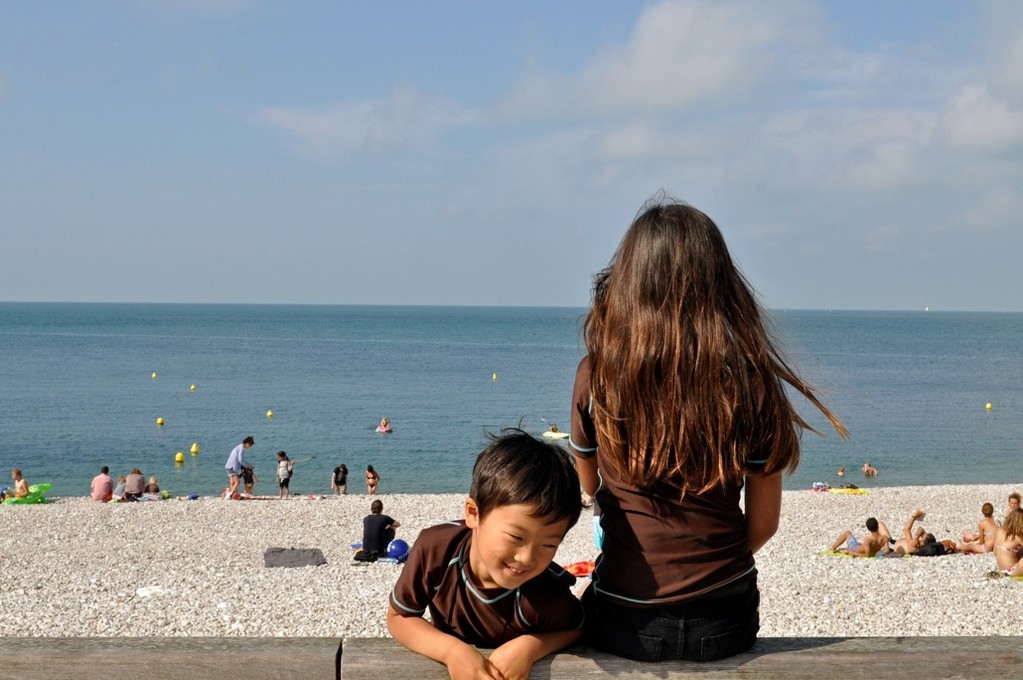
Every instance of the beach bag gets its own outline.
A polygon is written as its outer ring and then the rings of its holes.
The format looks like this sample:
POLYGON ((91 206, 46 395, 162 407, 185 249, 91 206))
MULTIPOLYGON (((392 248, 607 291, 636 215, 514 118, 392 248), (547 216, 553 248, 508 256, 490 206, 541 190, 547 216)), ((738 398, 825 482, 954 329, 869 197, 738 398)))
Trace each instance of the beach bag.
POLYGON ((942 556, 946 554, 946 548, 941 542, 934 542, 932 543, 927 543, 917 549, 917 550, 914 554, 918 556, 942 556))

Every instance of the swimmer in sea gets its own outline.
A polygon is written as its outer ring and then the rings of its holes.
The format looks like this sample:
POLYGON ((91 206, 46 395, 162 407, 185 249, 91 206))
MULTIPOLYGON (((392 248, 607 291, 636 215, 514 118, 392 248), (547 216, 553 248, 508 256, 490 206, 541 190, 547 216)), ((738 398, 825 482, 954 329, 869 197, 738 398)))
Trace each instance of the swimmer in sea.
POLYGON ((866 478, 870 478, 875 476, 878 474, 878 470, 868 461, 863 465, 862 470, 866 478))

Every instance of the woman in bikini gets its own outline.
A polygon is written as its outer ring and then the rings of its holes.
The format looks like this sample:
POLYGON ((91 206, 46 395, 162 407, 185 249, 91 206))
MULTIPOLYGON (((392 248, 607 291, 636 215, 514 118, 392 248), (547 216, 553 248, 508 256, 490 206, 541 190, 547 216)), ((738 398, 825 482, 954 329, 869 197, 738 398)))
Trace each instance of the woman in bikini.
POLYGON ((998 572, 991 572, 991 576, 1023 576, 1023 567, 1017 551, 1023 546, 1023 509, 1015 509, 1008 514, 1002 527, 997 530, 994 546, 994 550, 998 568, 998 572))
POLYGON ((370 495, 374 495, 381 477, 379 475, 374 469, 372 465, 368 465, 365 475, 367 487, 367 493, 370 495))
POLYGON ((994 551, 995 540, 998 527, 997 523, 993 518, 994 506, 990 503, 984 503, 982 507, 983 518, 978 524, 978 534, 973 534, 963 531, 963 542, 957 546, 957 550, 962 553, 984 553, 994 551))

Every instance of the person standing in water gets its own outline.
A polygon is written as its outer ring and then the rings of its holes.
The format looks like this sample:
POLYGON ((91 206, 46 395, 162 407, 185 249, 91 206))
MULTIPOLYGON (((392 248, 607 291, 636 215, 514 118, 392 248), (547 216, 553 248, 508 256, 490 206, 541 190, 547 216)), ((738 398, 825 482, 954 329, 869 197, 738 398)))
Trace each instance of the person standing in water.
POLYGON ((372 465, 368 465, 366 471, 365 476, 367 487, 367 493, 373 496, 376 492, 378 484, 380 480, 380 476, 374 469, 372 465))

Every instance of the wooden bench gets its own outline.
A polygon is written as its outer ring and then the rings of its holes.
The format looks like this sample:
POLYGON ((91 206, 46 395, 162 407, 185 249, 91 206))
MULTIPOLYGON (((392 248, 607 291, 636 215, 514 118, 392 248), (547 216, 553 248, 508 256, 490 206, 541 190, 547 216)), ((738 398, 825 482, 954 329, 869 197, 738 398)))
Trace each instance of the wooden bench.
POLYGON ((339 645, 339 638, 246 638, 214 637, 192 638, 0 638, 0 678, 22 679, 73 680, 130 680, 134 679, 213 680, 221 678, 236 678, 248 680, 292 679, 297 680, 332 680, 336 677, 335 660, 339 645))
MULTIPOLYGON (((1023 637, 865 637, 861 638, 760 638, 752 651, 720 661, 701 663, 675 661, 651 664, 630 661, 583 647, 570 648, 534 664, 530 678, 547 680, 601 678, 649 679, 682 678, 860 678, 896 677, 901 678, 1016 678, 1023 670, 1023 637)), ((343 642, 342 677, 346 680, 445 680, 449 675, 442 665, 406 650, 389 638, 355 638, 343 642)))
MULTIPOLYGON (((534 667, 530 678, 548 680, 609 677, 630 679, 705 678, 874 678, 878 677, 939 678, 1015 678, 1023 667, 1023 637, 881 637, 875 638, 760 638, 751 652, 712 663, 671 662, 648 664, 633 662, 583 647, 575 647, 539 661, 534 667)), ((275 678, 312 680, 336 677, 337 638, 0 638, 0 674, 4 678, 114 680, 133 678, 187 680, 234 677, 258 680, 275 678)), ((345 680, 444 680, 449 676, 442 665, 411 652, 388 638, 357 638, 344 640, 340 671, 345 680)))

